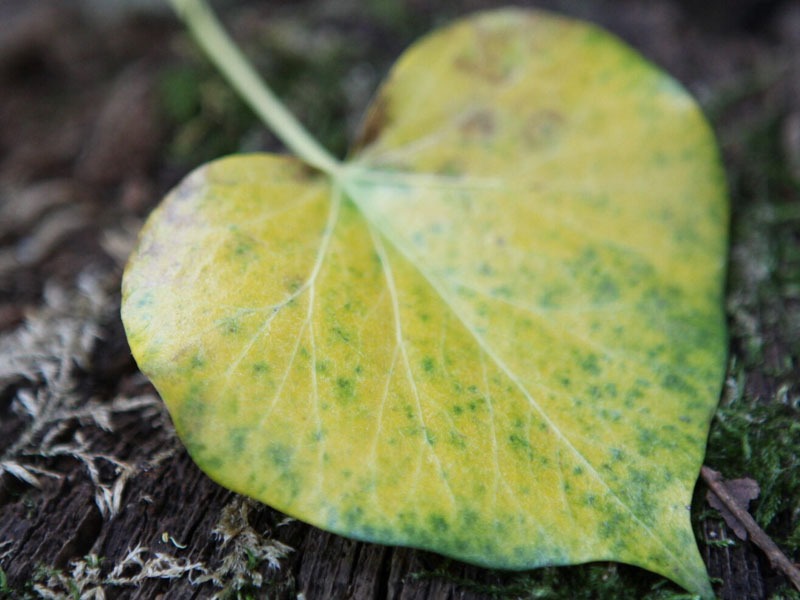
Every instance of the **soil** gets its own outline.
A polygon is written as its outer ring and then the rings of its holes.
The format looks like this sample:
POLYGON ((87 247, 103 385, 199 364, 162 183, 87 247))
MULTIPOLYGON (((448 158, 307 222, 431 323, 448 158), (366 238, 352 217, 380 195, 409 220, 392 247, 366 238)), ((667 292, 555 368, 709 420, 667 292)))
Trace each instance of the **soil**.
MULTIPOLYGON (((120 274, 144 219, 166 192, 201 160, 241 149, 276 149, 277 145, 242 108, 225 109, 229 94, 193 50, 179 25, 159 3, 5 0, 0 7, 0 474, 0 597, 204 598, 226 593, 232 597, 379 598, 435 598, 544 597, 583 582, 575 571, 553 569, 542 582, 462 564, 426 552, 359 543, 314 529, 218 487, 196 468, 177 440, 161 402, 130 356, 119 316, 120 274), (205 112, 181 108, 182 96, 169 96, 170 85, 187 73, 205 112)), ((798 362, 800 283, 792 272, 779 281, 795 282, 778 302, 760 297, 767 271, 798 265, 784 256, 777 268, 769 252, 758 253, 773 222, 758 215, 788 214, 789 226, 780 229, 795 257, 800 246, 800 3, 788 1, 550 0, 530 4, 593 20, 611 29, 681 81, 701 101, 718 132, 730 178, 734 216, 729 297, 732 355, 747 363, 747 393, 761 398, 800 394, 798 362), (769 137, 753 154, 754 130, 769 137), (761 164, 782 166, 777 177, 766 167, 761 164), (749 229, 750 219, 766 225, 749 229)), ((442 2, 370 3, 305 1, 227 2, 224 19, 247 48, 278 48, 297 70, 274 84, 312 128, 321 130, 340 153, 373 89, 398 52, 418 34, 454 16, 497 3, 474 0, 442 2), (337 72, 345 75, 329 105, 330 120, 318 116, 317 94, 304 77, 318 78, 334 48, 337 72)), ((788 588, 756 547, 739 542, 721 519, 698 520, 700 547, 721 598, 766 598, 788 588)), ((595 565, 607 582, 641 581, 639 590, 681 591, 629 566, 595 565)), ((263 57, 263 69, 280 77, 280 66, 263 57)))

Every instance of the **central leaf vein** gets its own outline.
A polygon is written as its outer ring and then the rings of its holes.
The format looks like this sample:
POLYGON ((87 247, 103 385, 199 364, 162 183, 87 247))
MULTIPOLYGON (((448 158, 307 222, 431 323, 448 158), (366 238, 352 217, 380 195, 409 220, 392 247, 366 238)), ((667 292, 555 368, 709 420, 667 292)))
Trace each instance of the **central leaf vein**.
MULTIPOLYGON (((536 400, 519 377, 495 350, 482 334, 458 308, 458 304, 448 291, 443 282, 430 272, 426 265, 392 228, 392 227, 370 209, 369 197, 359 197, 358 189, 356 185, 349 194, 361 211, 367 222, 378 253, 382 259, 393 301, 398 339, 402 340, 402 329, 397 301, 397 294, 388 261, 387 254, 377 235, 371 228, 374 227, 408 260, 449 308, 473 338, 484 353, 511 382, 562 443, 586 468, 591 475, 606 491, 610 498, 626 512, 658 544, 673 558, 676 564, 683 564, 672 547, 657 535, 649 524, 643 522, 639 516, 610 486, 581 451, 575 447, 558 425, 536 400)), ((420 411, 419 398, 414 390, 417 404, 420 411)), ((409 379, 413 377, 409 371, 409 379)))

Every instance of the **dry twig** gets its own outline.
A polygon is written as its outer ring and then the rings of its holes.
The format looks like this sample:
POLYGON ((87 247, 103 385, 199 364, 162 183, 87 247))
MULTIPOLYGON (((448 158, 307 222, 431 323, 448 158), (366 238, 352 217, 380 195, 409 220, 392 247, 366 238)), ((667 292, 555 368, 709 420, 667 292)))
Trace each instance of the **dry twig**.
POLYGON ((740 522, 744 527, 752 540, 766 555, 773 567, 783 573, 789 579, 796 589, 800 590, 800 570, 792 563, 775 543, 761 528, 746 509, 733 497, 720 473, 704 465, 701 470, 701 476, 713 493, 740 522))

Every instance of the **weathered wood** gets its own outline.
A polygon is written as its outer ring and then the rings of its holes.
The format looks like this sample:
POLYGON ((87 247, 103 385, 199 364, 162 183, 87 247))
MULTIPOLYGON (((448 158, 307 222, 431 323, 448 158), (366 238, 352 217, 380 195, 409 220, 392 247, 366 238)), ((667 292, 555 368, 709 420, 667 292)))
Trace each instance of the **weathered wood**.
MULTIPOLYGON (((34 581, 48 583, 36 569, 42 566, 70 573, 72 563, 92 554, 102 559, 98 584, 138 545, 149 549, 141 558, 149 561, 162 552, 171 562, 200 564, 209 571, 218 569, 230 550, 214 532, 225 506, 246 501, 216 485, 200 472, 176 440, 165 414, 152 411, 148 420, 138 413, 124 413, 115 418, 115 434, 75 422, 61 434, 66 441, 80 429, 88 447, 135 464, 136 473, 126 484, 118 514, 102 517, 94 499, 96 490, 87 479, 84 465, 74 459, 62 458, 49 468, 63 474, 61 479, 43 477, 41 490, 4 477, 0 486, 0 553, 2 566, 10 582, 20 590, 34 581), (149 464, 160 454, 167 454, 158 463, 149 464)), ((459 582, 468 582, 473 589, 482 585, 501 585, 512 580, 513 574, 490 571, 452 561, 422 551, 385 547, 352 541, 297 522, 283 523, 284 517, 267 507, 252 505, 246 522, 268 540, 276 540, 293 548, 276 572, 263 563, 252 570, 264 577, 265 597, 293 598, 301 592, 307 600, 333 598, 381 599, 454 598, 475 600, 491 596, 467 589, 459 582), (447 578, 415 578, 416 573, 446 572, 447 578)), ((722 599, 766 598, 768 572, 759 556, 746 543, 722 548, 719 543, 731 536, 722 522, 706 521, 705 537, 716 545, 703 548, 711 575, 724 581, 719 593, 722 599)), ((200 583, 205 574, 196 568, 173 580, 147 576, 134 585, 103 585, 110 597, 144 600, 162 593, 175 598, 205 598, 221 590, 211 582, 200 583)), ((119 385, 133 392, 143 393, 148 390, 127 360, 104 360, 124 374, 119 385)), ((119 323, 105 327, 103 345, 124 353, 119 323)), ((134 580, 140 568, 132 562, 122 574, 134 580)), ((92 371, 82 374, 85 389, 93 389, 92 371)))
POLYGON ((761 561, 755 550, 748 545, 736 543, 730 546, 721 545, 732 541, 733 533, 721 522, 709 521, 704 524, 704 541, 708 544, 704 548, 704 556, 710 576, 720 581, 717 591, 720 600, 759 600, 767 597, 765 581, 767 575, 761 567, 761 561))

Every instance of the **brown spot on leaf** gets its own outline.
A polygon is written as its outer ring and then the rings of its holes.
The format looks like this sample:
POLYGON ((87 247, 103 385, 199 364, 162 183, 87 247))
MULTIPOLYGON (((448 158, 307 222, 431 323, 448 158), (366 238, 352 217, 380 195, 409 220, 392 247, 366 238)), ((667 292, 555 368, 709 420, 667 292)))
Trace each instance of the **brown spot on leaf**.
POLYGON ((455 64, 456 68, 469 74, 485 80, 494 85, 503 83, 507 77, 507 73, 498 66, 493 64, 489 61, 478 57, 471 57, 461 56, 456 59, 455 64))
POLYGON ((496 123, 494 114, 489 109, 478 109, 473 112, 462 121, 459 128, 463 136, 468 139, 484 139, 488 138, 494 134, 496 130, 496 123))
POLYGON ((303 161, 296 161, 294 170, 292 170, 291 175, 293 179, 301 183, 308 183, 325 176, 318 168, 310 165, 303 161))
POLYGON ((385 96, 381 93, 374 101, 361 126, 358 134, 352 146, 352 151, 357 152, 372 144, 389 123, 388 108, 388 103, 385 96))
POLYGON ((510 55, 508 51, 508 34, 504 29, 495 31, 477 28, 475 32, 475 45, 466 52, 456 57, 454 63, 456 68, 468 74, 479 78, 493 85, 500 85, 507 82, 513 75, 514 69, 508 59, 510 55))

